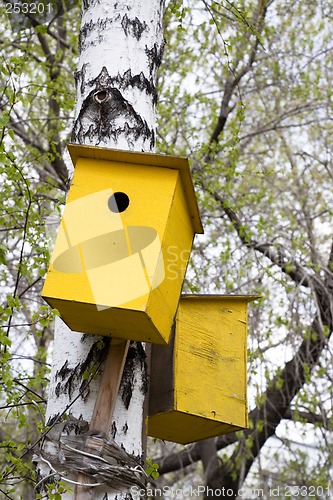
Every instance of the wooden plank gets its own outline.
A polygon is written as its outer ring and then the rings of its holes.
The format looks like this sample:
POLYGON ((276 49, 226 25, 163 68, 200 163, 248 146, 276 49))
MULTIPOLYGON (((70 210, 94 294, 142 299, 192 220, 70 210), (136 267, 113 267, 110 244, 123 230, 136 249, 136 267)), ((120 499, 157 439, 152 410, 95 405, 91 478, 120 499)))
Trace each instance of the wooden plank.
MULTIPOLYGON (((110 344, 110 346, 106 360, 99 390, 96 400, 90 425, 90 431, 93 432, 108 434, 120 385, 130 341, 123 341, 117 344, 110 344)), ((77 482, 82 483, 82 485, 77 485, 75 489, 74 500, 93 500, 95 497, 95 487, 87 486, 83 484, 90 484, 94 481, 89 477, 80 473, 77 478, 77 482)), ((93 438, 88 437, 86 442, 89 446, 94 447, 93 438)))
POLYGON ((111 344, 109 350, 107 357, 99 391, 95 404, 92 418, 89 430, 108 433, 120 385, 130 341, 127 341, 116 344, 111 344))

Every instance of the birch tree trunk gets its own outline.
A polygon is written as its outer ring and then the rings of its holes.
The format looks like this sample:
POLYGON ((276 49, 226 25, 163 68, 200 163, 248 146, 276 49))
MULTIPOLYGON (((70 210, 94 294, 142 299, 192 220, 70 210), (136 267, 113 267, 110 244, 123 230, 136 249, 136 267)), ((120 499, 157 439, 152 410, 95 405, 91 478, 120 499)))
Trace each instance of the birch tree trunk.
MULTIPOLYGON (((77 94, 77 107, 72 139, 74 143, 138 151, 154 151, 155 137, 156 72, 161 59, 163 44, 162 21, 164 0, 139 1, 135 0, 83 0, 82 21, 79 42, 80 56, 76 74, 77 94)), ((109 339, 70 331, 61 320, 57 319, 55 329, 53 363, 49 398, 46 418, 47 424, 52 426, 39 457, 39 468, 44 479, 49 462, 52 468, 48 482, 53 482, 55 477, 75 481, 77 477, 63 468, 58 446, 61 436, 81 433, 89 428, 105 358, 109 348, 109 339)), ((142 433, 144 399, 147 388, 147 375, 144 349, 140 343, 131 343, 129 350, 109 436, 135 458, 143 458, 142 433)), ((131 498, 130 494, 115 492, 113 488, 104 485, 95 489, 94 499, 131 498)), ((62 498, 73 498, 73 494, 63 493, 62 498)))

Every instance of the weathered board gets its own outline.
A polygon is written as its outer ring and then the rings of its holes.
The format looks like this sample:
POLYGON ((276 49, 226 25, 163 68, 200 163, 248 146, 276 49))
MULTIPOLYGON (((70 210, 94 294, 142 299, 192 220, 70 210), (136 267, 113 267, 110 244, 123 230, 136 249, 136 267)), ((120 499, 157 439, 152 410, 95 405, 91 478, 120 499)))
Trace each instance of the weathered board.
POLYGON ((168 342, 195 233, 202 233, 202 228, 194 193, 187 159, 148 153, 138 153, 85 146, 70 145, 69 149, 75 168, 74 175, 44 286, 42 296, 53 307, 58 309, 63 320, 72 330, 133 340, 164 344, 168 342))
POLYGON ((183 444, 246 428, 248 424, 247 389, 247 314, 248 302, 255 300, 256 296, 236 296, 194 295, 181 297, 173 331, 173 336, 168 346, 152 346, 150 391, 149 396, 149 415, 147 419, 147 435, 183 444))

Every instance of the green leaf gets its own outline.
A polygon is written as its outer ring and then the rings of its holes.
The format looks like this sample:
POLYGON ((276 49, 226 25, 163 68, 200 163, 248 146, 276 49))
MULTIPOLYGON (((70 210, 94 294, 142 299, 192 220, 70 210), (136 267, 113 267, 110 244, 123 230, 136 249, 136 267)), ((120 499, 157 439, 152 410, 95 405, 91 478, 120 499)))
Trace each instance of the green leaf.
POLYGON ((41 24, 39 25, 38 25, 34 27, 34 31, 38 34, 44 34, 44 35, 46 34, 48 30, 48 26, 46 25, 41 24))
POLYGON ((9 120, 9 112, 10 111, 6 110, 5 111, 4 110, 0 116, 0 128, 2 128, 4 127, 8 124, 9 120))
POLYGON ((15 138, 15 133, 13 129, 8 129, 8 134, 11 138, 13 141, 15 138))
POLYGON ((7 263, 6 258, 5 256, 8 250, 8 249, 5 245, 0 243, 0 263, 6 265, 7 263))

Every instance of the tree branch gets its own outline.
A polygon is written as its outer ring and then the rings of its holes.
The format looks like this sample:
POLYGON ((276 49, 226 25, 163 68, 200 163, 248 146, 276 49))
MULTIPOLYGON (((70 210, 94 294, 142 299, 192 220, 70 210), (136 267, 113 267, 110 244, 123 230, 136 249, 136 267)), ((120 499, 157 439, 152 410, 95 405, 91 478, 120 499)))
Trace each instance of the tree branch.
POLYGON ((295 259, 287 255, 282 245, 274 245, 267 243, 261 243, 249 236, 246 227, 241 221, 239 217, 233 209, 229 205, 224 197, 220 195, 217 191, 213 191, 208 188, 204 179, 200 176, 199 181, 205 191, 210 193, 213 197, 220 205, 235 229, 239 238, 244 246, 245 246, 259 252, 266 257, 275 265, 276 265, 296 283, 305 287, 313 288, 322 287, 321 283, 315 276, 311 276, 295 259))
MULTIPOLYGON (((240 82, 251 69, 255 61, 259 46, 261 45, 259 38, 259 36, 262 30, 264 21, 267 11, 267 2, 259 0, 258 3, 255 22, 257 26, 257 31, 254 43, 249 55, 249 60, 237 73, 232 71, 225 85, 220 109, 220 113, 217 122, 210 138, 209 143, 211 145, 218 142, 218 138, 224 129, 229 114, 233 107, 230 107, 230 102, 233 95, 240 82)), ((235 68, 239 63, 239 59, 235 62, 235 68)))

